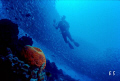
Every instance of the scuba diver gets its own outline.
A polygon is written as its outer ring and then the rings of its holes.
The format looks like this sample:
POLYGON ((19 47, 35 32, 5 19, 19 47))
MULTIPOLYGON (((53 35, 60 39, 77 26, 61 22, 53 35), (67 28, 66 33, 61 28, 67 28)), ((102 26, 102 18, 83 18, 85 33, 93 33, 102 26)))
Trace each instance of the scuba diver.
POLYGON ((79 44, 73 40, 73 37, 72 39, 71 35, 69 31, 69 27, 70 27, 68 22, 64 19, 66 19, 66 16, 64 16, 61 18, 61 22, 60 20, 57 26, 56 24, 56 20, 53 20, 54 24, 53 25, 57 30, 59 27, 60 30, 62 35, 65 42, 66 43, 68 44, 71 49, 75 49, 74 48, 71 44, 67 39, 68 37, 72 43, 73 42, 76 47, 79 47, 79 44))

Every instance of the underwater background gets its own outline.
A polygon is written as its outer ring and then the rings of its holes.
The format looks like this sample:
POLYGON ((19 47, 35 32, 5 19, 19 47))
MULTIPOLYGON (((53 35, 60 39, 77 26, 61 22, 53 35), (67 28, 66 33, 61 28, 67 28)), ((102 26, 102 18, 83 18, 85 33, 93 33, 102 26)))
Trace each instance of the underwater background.
MULTIPOLYGON (((30 37, 32 38, 33 44, 32 46, 40 48, 44 52, 46 59, 47 59, 52 63, 56 65, 55 67, 62 72, 62 70, 64 75, 69 75, 70 80, 69 79, 64 77, 56 79, 47 79, 46 81, 120 81, 120 27, 120 1, 104 0, 95 0, 91 1, 81 0, 0 0, 0 20, 3 19, 8 19, 17 24, 18 26, 19 31, 18 38, 19 39, 26 34, 30 37), (53 21, 55 18, 58 23, 63 15, 64 15, 66 16, 66 20, 69 22, 70 26, 70 32, 72 36, 72 38, 80 44, 80 47, 75 47, 73 43, 74 49, 70 49, 68 45, 65 43, 61 34, 53 25, 53 21), (115 75, 113 75, 114 70, 115 71, 115 75), (111 76, 110 74, 109 72, 111 72, 111 76)), ((53 76, 58 71, 53 71, 49 70, 53 76)), ((48 67, 47 66, 47 62, 49 61, 46 61, 46 68, 50 68, 48 67)), ((57 75, 60 76, 62 75, 57 75)), ((1 80, 4 81, 6 80, 1 80)))

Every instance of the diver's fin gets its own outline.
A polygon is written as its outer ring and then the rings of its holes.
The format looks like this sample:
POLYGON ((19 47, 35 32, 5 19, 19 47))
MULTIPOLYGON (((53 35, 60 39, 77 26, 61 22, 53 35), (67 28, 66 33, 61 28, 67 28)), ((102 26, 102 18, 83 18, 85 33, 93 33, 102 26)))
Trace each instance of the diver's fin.
POLYGON ((71 49, 75 49, 74 48, 69 42, 68 44, 71 49))
POLYGON ((74 45, 77 47, 79 47, 79 44, 76 42, 74 42, 74 45))

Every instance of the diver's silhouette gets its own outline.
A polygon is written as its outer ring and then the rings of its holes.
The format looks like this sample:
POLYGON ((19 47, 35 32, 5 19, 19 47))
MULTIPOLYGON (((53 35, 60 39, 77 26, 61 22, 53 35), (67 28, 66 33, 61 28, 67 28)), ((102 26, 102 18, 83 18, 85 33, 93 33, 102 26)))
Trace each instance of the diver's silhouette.
POLYGON ((75 49, 74 48, 67 39, 67 36, 69 38, 71 42, 73 42, 75 46, 79 47, 79 44, 73 40, 69 31, 69 27, 70 27, 68 22, 65 20, 66 18, 64 15, 61 19, 61 22, 60 20, 57 26, 55 25, 56 21, 54 19, 53 23, 54 22, 53 26, 55 26, 57 30, 59 28, 63 37, 65 42, 68 43, 68 44, 71 49, 75 49))

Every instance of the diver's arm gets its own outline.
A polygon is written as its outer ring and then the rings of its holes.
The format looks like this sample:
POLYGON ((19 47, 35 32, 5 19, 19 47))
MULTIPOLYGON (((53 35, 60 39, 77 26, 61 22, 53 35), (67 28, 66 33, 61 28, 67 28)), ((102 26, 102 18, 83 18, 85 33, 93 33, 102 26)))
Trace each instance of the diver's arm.
POLYGON ((59 21, 58 26, 56 22, 54 22, 53 25, 56 29, 60 28, 60 23, 59 21))
POLYGON ((57 29, 60 27, 55 24, 52 25, 57 29))
POLYGON ((57 27, 56 25, 56 29, 60 28, 61 22, 59 22, 57 27))

